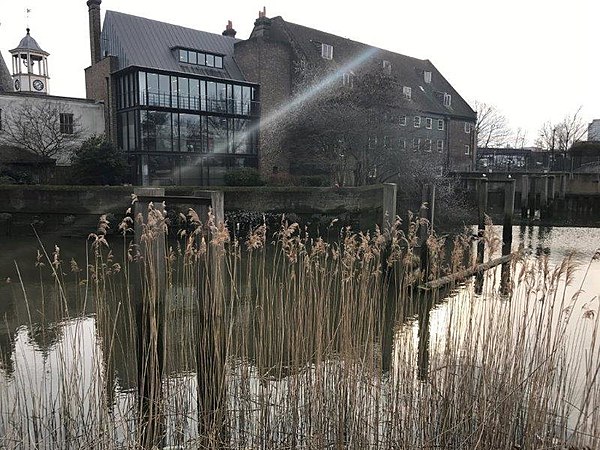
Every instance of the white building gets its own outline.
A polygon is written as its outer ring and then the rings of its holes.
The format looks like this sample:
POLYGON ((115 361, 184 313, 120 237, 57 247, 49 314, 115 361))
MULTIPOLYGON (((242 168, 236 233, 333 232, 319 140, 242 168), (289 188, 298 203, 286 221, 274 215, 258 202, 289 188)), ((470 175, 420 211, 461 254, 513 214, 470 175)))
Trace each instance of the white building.
MULTIPOLYGON (((48 124, 52 124, 54 130, 50 127, 49 134, 59 133, 65 137, 65 141, 70 141, 71 147, 78 144, 93 135, 101 135, 105 133, 104 107, 103 103, 85 99, 50 95, 49 87, 48 52, 41 49, 27 28, 27 33, 16 48, 10 51, 12 58, 12 75, 9 75, 8 68, 0 54, 0 144, 11 124, 20 116, 22 111, 29 109, 42 117, 48 117, 48 124)), ((65 150, 51 156, 56 161, 57 165, 69 165, 71 157, 70 151, 65 150)))

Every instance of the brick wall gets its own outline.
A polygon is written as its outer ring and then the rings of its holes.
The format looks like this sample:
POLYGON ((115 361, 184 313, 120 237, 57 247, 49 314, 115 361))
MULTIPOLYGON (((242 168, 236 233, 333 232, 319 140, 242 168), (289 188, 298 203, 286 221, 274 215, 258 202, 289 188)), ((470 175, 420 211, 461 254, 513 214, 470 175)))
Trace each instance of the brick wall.
POLYGON ((455 120, 451 119, 447 121, 447 135, 449 163, 449 169, 456 171, 468 171, 475 167, 475 152, 476 154, 474 123, 469 122, 470 129, 469 133, 465 132, 465 120, 455 120), (469 145, 469 154, 466 154, 466 146, 469 145))
POLYGON ((106 134, 112 142, 116 144, 117 140, 116 105, 116 83, 111 75, 116 70, 118 62, 117 57, 109 56, 103 59, 99 62, 85 69, 86 93, 86 98, 104 102, 105 108, 105 114, 106 134))
POLYGON ((268 178, 276 172, 289 174, 290 156, 283 145, 284 134, 282 130, 287 116, 284 112, 280 117, 277 113, 290 101, 292 90, 292 50, 287 43, 267 41, 262 37, 258 37, 235 43, 235 55, 236 61, 247 79, 260 84, 261 123, 259 159, 259 169, 264 177, 268 178))

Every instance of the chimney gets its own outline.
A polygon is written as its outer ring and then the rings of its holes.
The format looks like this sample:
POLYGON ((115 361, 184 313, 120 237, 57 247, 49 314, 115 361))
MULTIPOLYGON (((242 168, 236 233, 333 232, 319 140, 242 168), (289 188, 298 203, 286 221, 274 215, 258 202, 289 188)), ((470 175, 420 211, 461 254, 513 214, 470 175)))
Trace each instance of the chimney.
POLYGON ((251 34, 250 38, 259 37, 268 37, 270 33, 269 33, 271 25, 271 19, 267 18, 266 13, 266 7, 263 7, 263 11, 259 11, 259 16, 256 20, 254 24, 254 28, 251 34))
POLYGON ((233 29, 232 22, 233 21, 229 20, 226 26, 226 28, 222 33, 223 36, 227 36, 230 37, 235 38, 236 34, 236 30, 233 29))
POLYGON ((101 29, 100 6, 102 0, 88 0, 87 4, 89 8, 89 26, 90 38, 91 60, 92 65, 98 62, 102 59, 101 51, 100 38, 101 29))

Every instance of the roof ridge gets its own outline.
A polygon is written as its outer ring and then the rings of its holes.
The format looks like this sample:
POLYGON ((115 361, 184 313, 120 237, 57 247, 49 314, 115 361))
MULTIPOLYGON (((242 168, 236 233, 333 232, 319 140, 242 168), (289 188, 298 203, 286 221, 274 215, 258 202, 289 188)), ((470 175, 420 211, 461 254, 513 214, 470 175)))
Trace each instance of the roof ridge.
POLYGON ((161 20, 153 19, 123 12, 111 10, 106 10, 106 15, 111 14, 121 15, 130 17, 138 19, 145 21, 149 21, 158 23, 196 32, 217 36, 223 38, 231 39, 235 41, 239 41, 242 39, 234 38, 229 36, 225 36, 219 33, 212 32, 175 24, 161 20))

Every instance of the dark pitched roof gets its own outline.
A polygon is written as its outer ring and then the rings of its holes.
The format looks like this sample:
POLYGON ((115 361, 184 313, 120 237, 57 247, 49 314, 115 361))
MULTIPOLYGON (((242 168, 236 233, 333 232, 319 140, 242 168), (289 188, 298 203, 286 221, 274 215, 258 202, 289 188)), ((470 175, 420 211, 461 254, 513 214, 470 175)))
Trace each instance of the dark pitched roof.
POLYGON ((0 164, 21 164, 25 165, 36 164, 42 164, 46 165, 51 164, 55 164, 55 160, 47 157, 40 156, 26 149, 12 146, 1 145, 0 148, 0 164))
POLYGON ((118 70, 131 66, 137 66, 174 72, 182 72, 200 75, 245 81, 242 73, 233 58, 235 38, 206 32, 135 16, 107 10, 103 26, 101 42, 102 54, 106 53, 118 57, 118 70), (217 54, 224 55, 223 69, 219 69, 180 63, 172 51, 174 47, 180 47, 217 54))
POLYGON ((337 68, 347 65, 353 60, 368 52, 372 53, 365 65, 375 64, 382 68, 383 60, 389 61, 392 66, 392 75, 401 85, 411 87, 412 93, 412 100, 406 102, 406 108, 445 115, 453 115, 475 120, 476 114, 473 110, 429 60, 423 60, 381 49, 325 32, 285 21, 281 16, 271 19, 270 38, 276 40, 290 43, 295 52, 304 57, 308 61, 315 64, 330 64, 337 68), (321 57, 321 43, 333 45, 333 60, 326 60, 321 57), (443 93, 451 94, 451 105, 447 107, 443 103, 443 93), (424 71, 432 72, 431 83, 425 83, 424 77, 424 71))
POLYGON ((13 92, 13 84, 11 76, 7 66, 1 53, 0 54, 0 92, 13 92))

